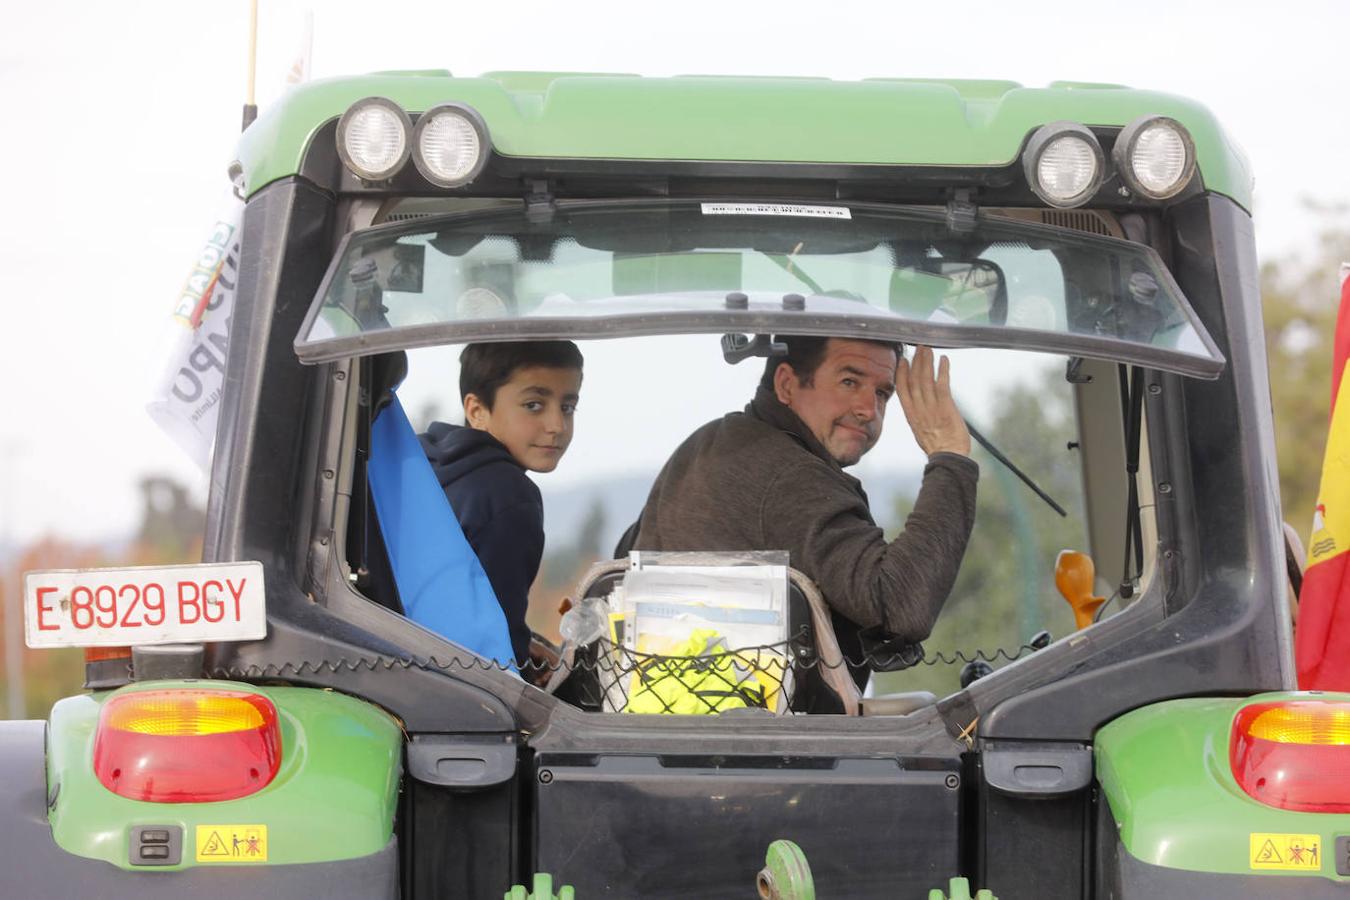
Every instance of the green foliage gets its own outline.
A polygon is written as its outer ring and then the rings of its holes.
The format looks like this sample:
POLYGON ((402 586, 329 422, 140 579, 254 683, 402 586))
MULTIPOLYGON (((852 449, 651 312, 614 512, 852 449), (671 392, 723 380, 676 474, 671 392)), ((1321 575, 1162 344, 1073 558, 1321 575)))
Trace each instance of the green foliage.
POLYGON ((1310 531, 1322 465, 1329 414, 1332 351, 1339 297, 1338 268, 1342 261, 1350 260, 1350 225, 1326 223, 1320 238, 1308 256, 1290 256, 1263 264, 1260 275, 1271 391, 1274 413, 1283 517, 1306 539, 1310 531))
MULTIPOLYGON (((995 406, 998 411, 989 428, 980 428, 987 438, 1070 513, 1067 518, 1058 515, 993 457, 978 448, 974 455, 981 468, 975 528, 960 572, 945 609, 924 649, 929 659, 971 657, 979 650, 992 657, 999 648, 1013 654, 1039 630, 1048 630, 1058 638, 1074 629, 1072 611, 1054 587, 1054 560, 1061 549, 1087 550, 1086 528, 1082 514, 1082 485, 1077 451, 1068 445, 1077 440, 1071 390, 1058 366, 1033 385, 1014 385, 1003 392, 995 406)), ((962 659, 951 664, 939 662, 877 677, 877 692, 929 690, 941 696, 958 690, 962 659)), ((898 522, 912 509, 913 499, 904 495, 895 499, 898 522)), ((993 666, 1006 663, 1000 657, 993 666)))
POLYGON ((597 493, 572 541, 546 552, 530 594, 527 622, 533 631, 551 640, 559 640, 558 625, 561 613, 561 605, 589 566, 598 560, 610 558, 609 548, 602 547, 601 541, 607 524, 604 504, 601 496, 597 493))

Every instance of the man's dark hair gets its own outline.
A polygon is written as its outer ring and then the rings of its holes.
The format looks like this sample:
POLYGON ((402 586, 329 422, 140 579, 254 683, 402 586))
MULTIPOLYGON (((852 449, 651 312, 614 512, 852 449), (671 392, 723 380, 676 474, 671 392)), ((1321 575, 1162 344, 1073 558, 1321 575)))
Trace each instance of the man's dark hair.
POLYGON ((461 353, 459 386, 462 400, 473 393, 490 411, 493 407, 498 389, 509 380, 518 369, 534 367, 583 370, 583 356, 576 345, 569 341, 518 341, 468 344, 461 353))
MULTIPOLYGON (((774 376, 780 363, 789 363, 800 385, 807 387, 812 387, 815 373, 826 356, 828 337, 791 335, 775 335, 773 341, 785 344, 788 349, 787 355, 769 356, 759 386, 772 392, 774 388, 774 376)), ((837 338, 841 340, 861 340, 887 347, 895 352, 898 360, 903 354, 903 343, 847 338, 837 338)))

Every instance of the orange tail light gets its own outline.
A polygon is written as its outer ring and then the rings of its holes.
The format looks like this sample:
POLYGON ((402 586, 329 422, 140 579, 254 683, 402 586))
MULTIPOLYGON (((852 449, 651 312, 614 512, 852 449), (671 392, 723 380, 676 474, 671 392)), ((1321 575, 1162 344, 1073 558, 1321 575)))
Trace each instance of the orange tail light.
POLYGON ((1254 799, 1274 807, 1311 812, 1350 813, 1350 703, 1318 699, 1261 703, 1244 707, 1234 719, 1230 743, 1230 765, 1240 787, 1254 799))
POLYGON ((258 694, 235 691, 180 689, 132 692, 113 697, 103 705, 95 738, 93 762, 96 776, 110 791, 132 799, 167 803, 229 800, 250 794, 268 785, 278 772, 282 750, 277 711, 271 700, 258 694))

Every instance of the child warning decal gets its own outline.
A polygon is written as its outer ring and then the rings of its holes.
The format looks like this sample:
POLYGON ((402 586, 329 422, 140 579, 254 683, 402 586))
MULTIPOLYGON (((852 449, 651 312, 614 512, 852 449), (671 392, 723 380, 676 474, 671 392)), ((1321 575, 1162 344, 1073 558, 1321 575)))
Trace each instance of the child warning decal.
POLYGON ((196 861, 204 863, 255 863, 266 862, 268 857, 267 840, 267 826, 242 824, 208 825, 203 824, 196 827, 196 861))
POLYGON ((1321 841, 1320 834, 1250 833, 1250 868, 1260 870, 1267 869, 1309 871, 1319 871, 1322 864, 1321 841))

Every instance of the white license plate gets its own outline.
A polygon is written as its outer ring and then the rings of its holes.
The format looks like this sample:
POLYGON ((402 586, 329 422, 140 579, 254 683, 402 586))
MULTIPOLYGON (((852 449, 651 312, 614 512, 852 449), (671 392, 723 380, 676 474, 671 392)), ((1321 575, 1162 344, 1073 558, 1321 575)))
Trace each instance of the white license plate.
POLYGON ((256 561, 178 566, 36 571, 24 575, 25 640, 29 648, 117 646, 261 639, 266 635, 265 599, 262 564, 256 561))

